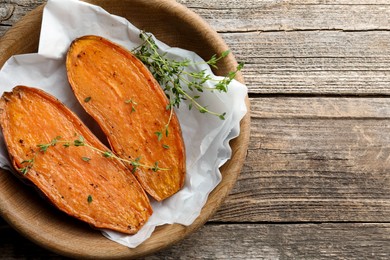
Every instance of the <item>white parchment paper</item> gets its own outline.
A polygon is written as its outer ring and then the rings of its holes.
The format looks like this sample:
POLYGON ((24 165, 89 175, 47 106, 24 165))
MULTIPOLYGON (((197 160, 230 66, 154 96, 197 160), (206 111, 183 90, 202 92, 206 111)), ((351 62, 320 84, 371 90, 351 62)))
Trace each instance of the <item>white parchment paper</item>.
MULTIPOLYGON (((175 223, 190 225, 198 216, 207 199, 209 194, 218 184, 221 180, 221 175, 219 169, 231 156, 230 140, 239 134, 239 122, 246 113, 245 98, 247 94, 247 87, 234 80, 229 86, 228 93, 211 92, 202 94, 200 103, 207 104, 210 110, 221 112, 226 112, 225 120, 221 120, 214 116, 206 114, 200 114, 196 109, 188 110, 188 106, 184 104, 176 111, 181 125, 186 148, 187 163, 187 173, 184 188, 172 197, 162 202, 152 201, 154 213, 144 227, 135 235, 131 236, 107 230, 102 230, 103 234, 108 238, 131 248, 135 247, 150 237, 156 226, 166 224, 175 223)), ((38 53, 14 56, 7 61, 0 72, 0 92, 10 91, 19 84, 42 89, 58 98, 77 114, 93 130, 96 126, 87 116, 74 97, 67 80, 65 65, 65 55, 71 42, 76 38, 85 35, 91 34, 105 37, 131 50, 140 44, 139 30, 123 18, 109 14, 102 8, 74 0, 49 0, 44 10, 39 48, 38 53)), ((182 57, 198 61, 202 60, 199 56, 192 52, 177 48, 171 48, 163 43, 157 41, 160 48, 175 58, 182 57)), ((10 168, 10 164, 2 137, 0 142, 0 166, 4 168, 10 168)), ((214 76, 208 66, 200 65, 190 69, 199 70, 206 70, 214 76)))

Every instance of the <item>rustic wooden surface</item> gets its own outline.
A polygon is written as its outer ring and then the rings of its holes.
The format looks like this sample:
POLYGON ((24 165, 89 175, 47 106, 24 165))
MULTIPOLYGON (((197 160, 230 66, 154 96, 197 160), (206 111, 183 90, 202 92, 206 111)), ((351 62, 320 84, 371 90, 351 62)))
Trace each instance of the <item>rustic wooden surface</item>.
MULTIPOLYGON (((250 93, 252 120, 250 145, 243 171, 231 194, 213 218, 201 229, 178 244, 146 259, 192 259, 196 258, 221 259, 390 259, 390 134, 390 3, 386 0, 239 0, 177 0, 202 17, 221 34, 238 60, 246 63, 243 73, 250 93)), ((0 218, 0 257, 6 259, 62 259, 62 257, 38 247, 18 234, 0 218)), ((28 11, 45 2, 45 0, 0 0, 0 37, 28 11)))

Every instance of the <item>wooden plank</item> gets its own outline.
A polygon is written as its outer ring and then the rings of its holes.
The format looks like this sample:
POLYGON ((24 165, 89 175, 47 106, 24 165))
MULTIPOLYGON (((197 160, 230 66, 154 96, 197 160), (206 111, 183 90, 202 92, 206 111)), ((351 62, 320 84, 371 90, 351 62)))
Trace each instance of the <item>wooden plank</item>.
POLYGON ((251 93, 268 94, 310 94, 314 95, 325 94, 370 95, 390 94, 388 86, 390 82, 389 71, 389 20, 390 6, 388 1, 362 1, 351 3, 351 1, 236 1, 223 2, 198 0, 189 1, 182 2, 199 14, 213 27, 221 33, 223 37, 239 60, 246 63, 243 73, 251 93))
POLYGON ((244 168, 234 189, 213 219, 214 221, 247 222, 265 221, 269 222, 342 221, 371 222, 388 222, 390 214, 390 124, 389 116, 390 106, 390 99, 360 98, 282 98, 260 98, 252 99, 252 119, 251 138, 246 161, 244 168))
POLYGON ((244 77, 251 93, 268 94, 306 94, 317 95, 321 94, 354 95, 390 95, 389 85, 390 81, 390 75, 389 71, 390 65, 390 47, 390 32, 386 31, 377 32, 371 31, 360 32, 330 31, 291 31, 289 32, 272 32, 262 33, 258 32, 244 33, 223 34, 223 37, 239 61, 244 61, 246 65, 243 71, 244 77))
POLYGON ((46 0, 36 0, 32 1, 22 0, 0 0, 0 37, 15 23, 23 16, 29 11, 46 2, 46 0))
POLYGON ((183 251, 186 257, 201 259, 322 259, 332 257, 352 259, 356 256, 361 259, 369 258, 382 259, 388 258, 390 254, 390 228, 389 224, 319 224, 277 225, 271 224, 267 225, 257 224, 255 225, 211 225, 205 226, 201 230, 182 242, 148 259, 177 259, 183 251))
MULTIPOLYGON (((203 227, 197 232, 170 248, 144 258, 149 260, 156 259, 324 259, 337 257, 337 259, 388 259, 390 255, 390 224, 371 223, 371 224, 246 224, 216 225, 210 224, 203 227)), ((59 256, 45 250, 33 244, 10 229, 2 229, 0 239, 0 247, 1 257, 5 259, 41 259, 45 257, 52 259, 64 259, 59 256)))
POLYGON ((390 119, 390 102, 389 98, 380 98, 362 97, 358 98, 342 97, 300 97, 296 98, 292 97, 263 97, 261 98, 251 98, 251 116, 257 120, 268 119, 326 119, 336 119, 340 120, 357 119, 374 119, 381 120, 390 119))
MULTIPOLYGON (((242 31, 259 30, 263 31, 274 30, 315 29, 342 29, 347 30, 387 29, 389 24, 389 14, 388 1, 384 0, 380 1, 361 1, 353 3, 347 0, 333 1, 306 1, 302 0, 298 1, 264 0, 220 1, 191 0, 178 0, 178 2, 188 7, 200 15, 205 19, 218 31, 242 31)), ((47 1, 44 0, 37 0, 33 1, 25 0, 2 0, 0 3, 0 27, 13 24, 24 14, 30 10, 47 1)))
POLYGON ((368 5, 372 6, 377 5, 389 5, 389 2, 386 0, 361 0, 357 1, 343 0, 241 0, 230 0, 225 2, 221 1, 195 0, 175 0, 181 3, 190 7, 199 7, 208 8, 217 7, 229 9, 235 8, 246 7, 259 7, 287 5, 289 6, 298 5, 330 5, 334 6, 343 5, 351 6, 352 7, 358 5, 368 5))
POLYGON ((350 1, 350 4, 341 3, 341 1, 308 1, 264 1, 247 0, 241 1, 237 0, 229 1, 214 1, 196 0, 190 1, 182 0, 181 2, 200 15, 219 32, 271 31, 312 30, 387 30, 389 26, 389 18, 390 14, 389 1, 385 4, 372 4, 373 1, 350 1))

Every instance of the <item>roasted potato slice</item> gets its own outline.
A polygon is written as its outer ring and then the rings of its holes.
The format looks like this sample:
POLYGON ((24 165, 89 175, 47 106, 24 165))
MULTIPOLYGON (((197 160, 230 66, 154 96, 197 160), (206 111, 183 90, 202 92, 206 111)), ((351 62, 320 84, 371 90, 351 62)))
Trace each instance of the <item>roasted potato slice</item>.
POLYGON ((84 36, 73 41, 68 51, 66 63, 69 82, 78 100, 85 109, 98 123, 107 137, 112 149, 119 157, 134 160, 145 166, 136 168, 134 173, 144 189, 156 200, 160 201, 174 194, 183 186, 185 175, 185 149, 179 122, 174 112, 167 108, 169 102, 164 92, 148 70, 133 54, 122 47, 104 38, 96 36, 84 36), (168 128, 164 127, 169 123, 168 128))
POLYGON ((101 151, 108 152, 108 148, 101 143, 80 120, 76 115, 55 98, 41 90, 18 85, 12 92, 4 93, 0 101, 0 123, 11 161, 20 176, 33 184, 59 209, 74 217, 86 222, 94 227, 114 230, 130 234, 134 234, 145 224, 152 212, 148 197, 130 170, 121 162, 113 158, 105 158, 101 151))

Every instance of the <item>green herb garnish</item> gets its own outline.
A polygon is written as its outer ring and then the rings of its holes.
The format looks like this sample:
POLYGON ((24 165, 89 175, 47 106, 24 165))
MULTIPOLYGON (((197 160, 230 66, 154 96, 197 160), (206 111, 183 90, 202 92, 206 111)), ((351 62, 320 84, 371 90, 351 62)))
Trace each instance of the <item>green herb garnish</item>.
POLYGON ((81 159, 86 162, 89 162, 91 159, 92 158, 86 157, 82 157, 81 159))
POLYGON ((138 105, 137 102, 136 102, 132 99, 128 99, 130 100, 126 100, 125 103, 127 104, 131 104, 132 108, 131 106, 131 113, 135 112, 136 110, 135 106, 136 107, 138 105))
MULTIPOLYGON (((186 100, 190 101, 188 107, 190 110, 194 107, 201 113, 206 113, 214 115, 224 121, 226 113, 219 113, 211 111, 206 106, 202 105, 197 101, 200 97, 199 93, 206 91, 213 91, 228 92, 228 86, 235 77, 238 72, 243 68, 243 63, 239 64, 235 71, 228 73, 222 80, 216 81, 204 70, 197 72, 188 72, 186 69, 195 63, 188 59, 179 61, 167 58, 166 53, 162 53, 151 35, 141 31, 140 36, 144 43, 132 50, 135 56, 141 60, 148 68, 154 77, 163 88, 165 93, 169 99, 169 103, 165 109, 171 110, 171 115, 161 131, 155 132, 160 141, 163 133, 168 137, 168 127, 172 117, 173 107, 179 107, 181 101, 186 100), (214 82, 214 88, 206 87, 205 82, 214 82)), ((224 51, 219 56, 213 55, 210 60, 203 62, 213 68, 217 68, 217 62, 229 55, 230 51, 224 51)))
MULTIPOLYGON (((61 140, 61 136, 57 136, 50 142, 46 144, 40 144, 36 145, 41 149, 39 151, 44 154, 49 148, 61 143, 64 148, 68 148, 71 146, 78 147, 82 146, 87 147, 92 150, 99 152, 104 158, 110 158, 118 160, 123 162, 132 166, 132 171, 133 173, 140 167, 154 171, 165 170, 170 170, 166 168, 162 168, 158 167, 158 163, 151 166, 148 166, 144 164, 140 163, 140 156, 134 160, 130 160, 121 158, 117 156, 111 151, 104 151, 86 143, 84 137, 80 135, 78 138, 72 141, 66 140, 61 140)), ((36 153, 32 159, 24 160, 20 163, 26 165, 25 167, 17 169, 25 176, 35 163, 36 153)), ((92 158, 84 156, 80 158, 85 162, 89 162, 92 158)))
POLYGON ((24 175, 26 175, 33 166, 35 162, 35 159, 36 155, 34 155, 34 157, 28 160, 24 160, 20 163, 27 166, 17 169, 24 175))

